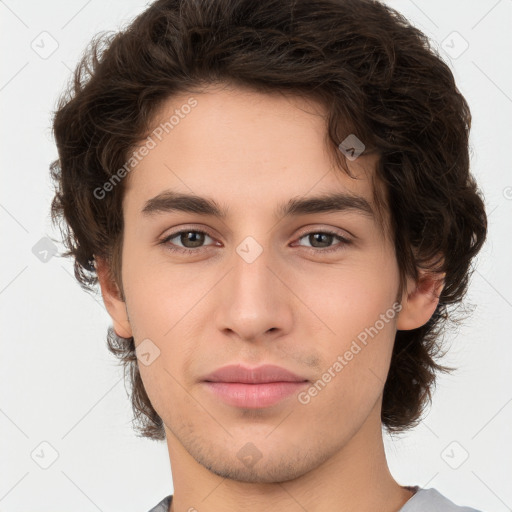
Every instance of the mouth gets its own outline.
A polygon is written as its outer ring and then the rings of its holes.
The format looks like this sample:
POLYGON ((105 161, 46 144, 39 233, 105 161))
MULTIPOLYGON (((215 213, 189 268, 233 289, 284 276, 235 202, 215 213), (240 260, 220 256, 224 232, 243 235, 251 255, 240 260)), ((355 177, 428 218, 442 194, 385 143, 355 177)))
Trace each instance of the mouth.
POLYGON ((286 369, 273 365, 263 365, 253 369, 240 365, 228 365, 204 377, 202 381, 208 391, 228 405, 245 408, 263 408, 275 405, 308 385, 309 381, 286 369))

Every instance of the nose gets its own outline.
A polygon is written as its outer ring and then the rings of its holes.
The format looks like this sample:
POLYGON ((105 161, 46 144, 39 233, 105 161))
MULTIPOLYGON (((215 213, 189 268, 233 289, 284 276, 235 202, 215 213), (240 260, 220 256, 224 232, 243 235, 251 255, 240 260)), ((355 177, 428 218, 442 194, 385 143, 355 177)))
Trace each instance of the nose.
POLYGON ((227 276, 223 279, 217 292, 216 322, 219 329, 229 336, 242 340, 254 342, 261 340, 274 339, 290 331, 294 323, 293 294, 286 282, 287 278, 284 268, 268 249, 262 251, 263 247, 250 239, 245 246, 243 242, 237 249, 231 260, 231 269, 227 276))

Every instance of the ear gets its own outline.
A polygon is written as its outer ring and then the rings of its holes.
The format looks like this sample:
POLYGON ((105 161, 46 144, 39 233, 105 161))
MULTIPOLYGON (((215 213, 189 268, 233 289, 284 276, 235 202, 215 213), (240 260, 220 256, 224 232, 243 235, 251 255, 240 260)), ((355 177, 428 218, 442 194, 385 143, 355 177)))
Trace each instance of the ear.
POLYGON ((124 338, 129 338, 133 336, 126 309, 126 303, 122 300, 122 296, 105 259, 101 258, 95 258, 95 265, 103 299, 105 306, 113 322, 114 329, 117 335, 124 338))
POLYGON ((402 299, 402 308, 398 314, 396 326, 398 330, 411 330, 422 326, 427 323, 433 314, 439 302, 439 297, 444 287, 444 282, 445 274, 435 274, 420 270, 420 275, 418 281, 408 278, 407 284, 407 288, 402 299))

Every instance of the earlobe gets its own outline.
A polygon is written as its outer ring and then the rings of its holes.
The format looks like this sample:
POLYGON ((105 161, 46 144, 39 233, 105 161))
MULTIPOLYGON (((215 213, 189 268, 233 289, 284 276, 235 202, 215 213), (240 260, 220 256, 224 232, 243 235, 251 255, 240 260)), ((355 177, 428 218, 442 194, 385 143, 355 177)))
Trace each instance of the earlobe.
POLYGON ((103 299, 105 306, 113 322, 114 329, 117 335, 124 338, 129 338, 133 336, 130 324, 127 316, 126 303, 122 300, 122 296, 105 259, 101 258, 95 258, 95 265, 103 299))
POLYGON ((445 274, 433 274, 420 271, 420 277, 418 281, 408 280, 408 284, 407 289, 402 300, 402 308, 397 318, 396 326, 398 330, 411 330, 425 325, 432 316, 436 309, 439 302, 439 297, 444 287, 444 282, 445 274))

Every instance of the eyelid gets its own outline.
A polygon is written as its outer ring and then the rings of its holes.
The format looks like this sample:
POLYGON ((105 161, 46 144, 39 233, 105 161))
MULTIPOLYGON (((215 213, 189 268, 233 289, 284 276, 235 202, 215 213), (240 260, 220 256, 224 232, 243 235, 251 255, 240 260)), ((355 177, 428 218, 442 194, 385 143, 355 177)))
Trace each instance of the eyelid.
POLYGON ((202 225, 190 225, 179 225, 179 230, 178 227, 172 228, 168 228, 163 232, 169 234, 162 235, 158 238, 163 239, 173 237, 183 232, 190 232, 188 231, 197 232, 201 232, 206 234, 213 238, 218 238, 218 236, 214 234, 213 230, 202 225), (176 229, 176 231, 173 230, 176 229))
POLYGON ((349 242, 354 238, 352 234, 345 230, 341 230, 340 228, 328 227, 324 225, 309 225, 298 232, 297 238, 300 238, 308 234, 320 232, 326 233, 338 236, 343 239, 347 242, 349 242))

